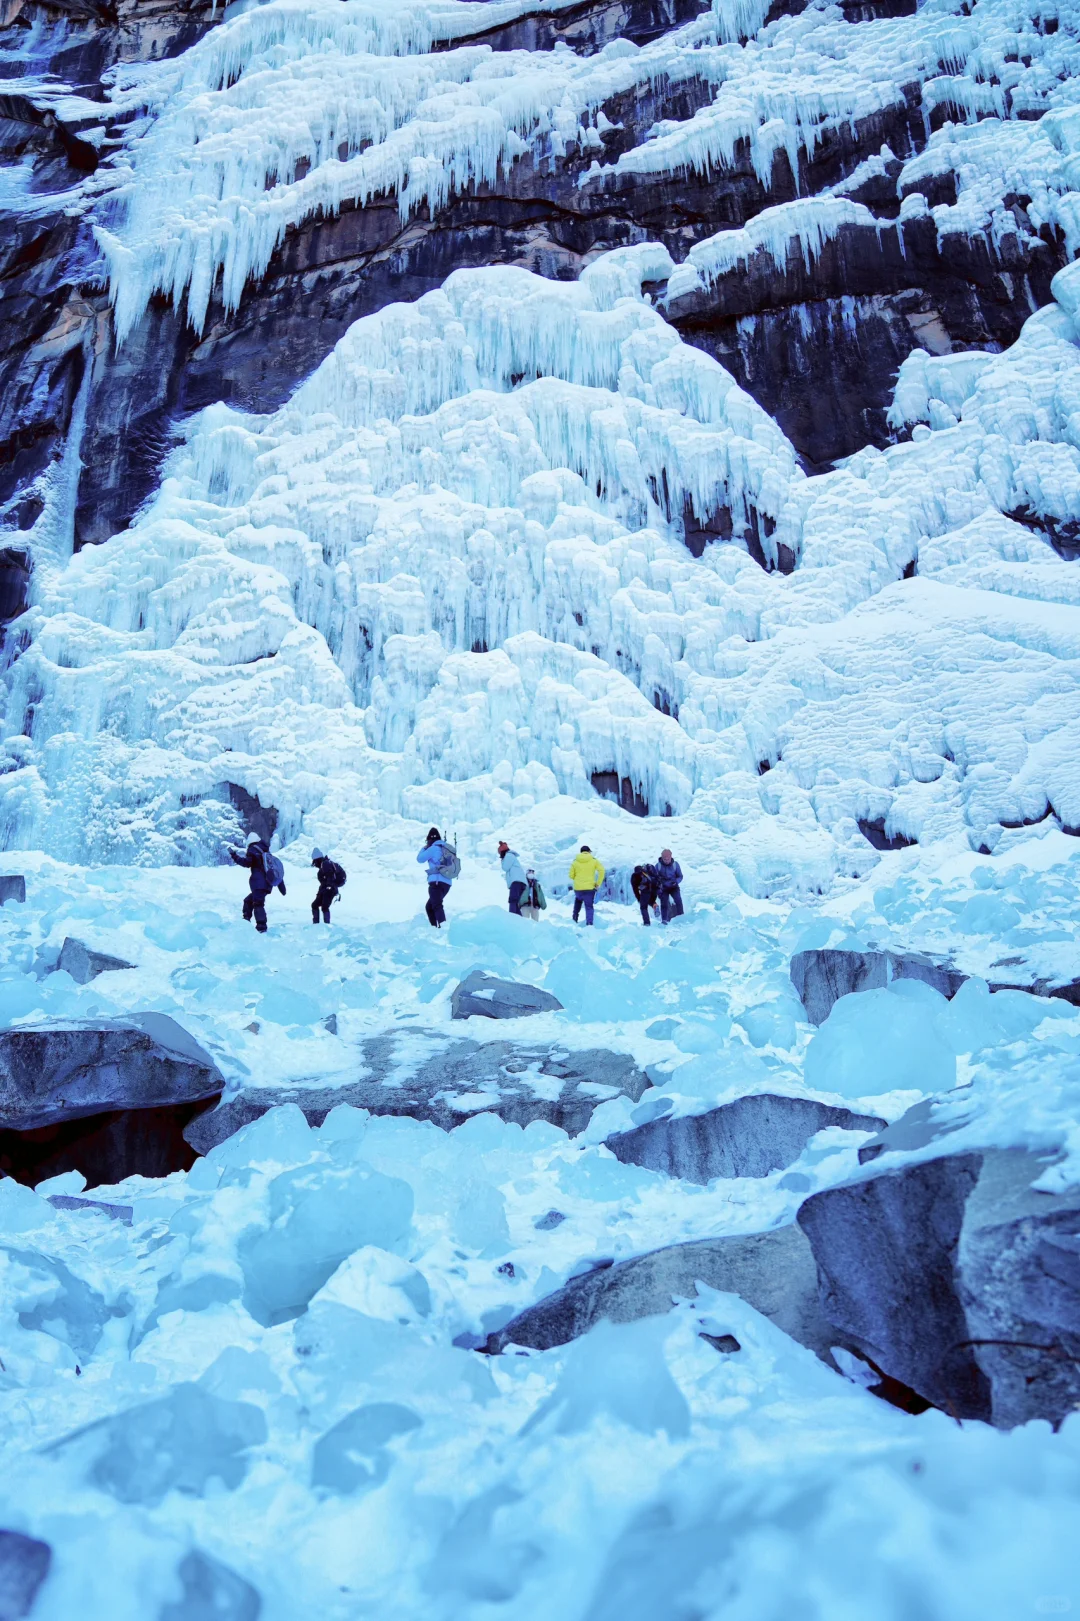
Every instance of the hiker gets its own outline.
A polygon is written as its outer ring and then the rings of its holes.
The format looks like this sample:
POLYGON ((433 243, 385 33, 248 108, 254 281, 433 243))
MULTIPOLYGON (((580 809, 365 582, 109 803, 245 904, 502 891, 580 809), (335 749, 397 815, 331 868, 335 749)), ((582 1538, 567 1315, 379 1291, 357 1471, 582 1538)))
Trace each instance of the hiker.
POLYGON ((520 905, 520 915, 533 921, 537 921, 541 910, 546 910, 547 903, 541 886, 535 874, 535 870, 530 868, 526 874, 526 889, 520 905))
POLYGON ((311 865, 317 869, 319 884, 317 893, 312 903, 312 923, 318 925, 321 914, 324 924, 330 925, 330 905, 339 898, 341 889, 346 881, 346 873, 342 867, 317 848, 312 850, 311 865))
POLYGON ((498 843, 498 853, 509 896, 509 912, 514 915, 521 915, 521 904, 526 888, 526 875, 517 853, 503 840, 498 843))
POLYGON ((228 850, 233 862, 250 870, 249 891, 243 902, 242 914, 245 921, 250 921, 254 917, 257 933, 267 933, 265 902, 272 889, 277 888, 283 897, 286 893, 283 867, 279 858, 271 853, 269 843, 253 833, 248 836, 244 854, 228 850))
POLYGON ((650 911, 656 912, 659 887, 656 869, 652 864, 638 864, 633 870, 631 877, 631 887, 640 908, 643 926, 651 926, 650 911))
POLYGON ((680 888, 683 877, 682 869, 669 849, 664 849, 655 868, 658 884, 661 922, 666 925, 672 917, 682 916, 684 912, 680 888))
POLYGON ((583 904, 585 911, 586 926, 592 926, 594 921, 594 906, 596 893, 605 878, 605 868, 592 853, 589 846, 583 845, 571 864, 569 871, 570 881, 575 893, 573 912, 573 921, 577 923, 583 904))
POLYGON ((444 902, 452 881, 460 872, 460 864, 454 846, 443 839, 437 828, 431 827, 424 844, 417 856, 417 862, 426 865, 428 878, 428 898, 425 909, 429 922, 435 928, 441 927, 446 921, 444 902))

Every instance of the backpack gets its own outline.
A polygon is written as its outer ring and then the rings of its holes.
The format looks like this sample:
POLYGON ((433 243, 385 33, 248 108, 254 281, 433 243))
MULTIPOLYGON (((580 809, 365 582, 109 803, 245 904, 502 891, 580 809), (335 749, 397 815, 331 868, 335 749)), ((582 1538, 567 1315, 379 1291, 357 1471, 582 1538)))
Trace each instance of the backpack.
POLYGON ((454 846, 442 840, 443 849, 439 865, 436 869, 441 880, 451 881, 459 876, 461 871, 461 863, 454 846))
POLYGON ((330 862, 332 880, 335 887, 339 889, 343 887, 347 880, 347 875, 343 867, 339 864, 335 862, 330 862))
POLYGON ((260 852, 264 872, 272 887, 276 887, 284 882, 285 875, 282 863, 277 856, 269 852, 260 852))
POLYGON ((541 910, 547 910, 547 903, 541 886, 538 880, 533 880, 531 887, 531 895, 530 904, 537 906, 541 910))

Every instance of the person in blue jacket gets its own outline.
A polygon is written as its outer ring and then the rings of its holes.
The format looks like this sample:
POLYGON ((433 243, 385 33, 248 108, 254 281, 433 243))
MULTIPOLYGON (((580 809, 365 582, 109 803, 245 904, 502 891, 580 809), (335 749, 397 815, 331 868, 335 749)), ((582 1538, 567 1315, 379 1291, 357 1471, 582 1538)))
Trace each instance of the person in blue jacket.
POLYGON ((664 849, 655 868, 658 889, 662 923, 667 924, 672 917, 682 916, 684 912, 680 888, 683 877, 682 869, 669 849, 664 849))
POLYGON ((456 852, 443 839, 438 829, 433 827, 429 831, 424 845, 418 853, 416 862, 426 865, 428 880, 428 899, 424 908, 430 924, 437 929, 446 922, 444 902, 457 868, 456 852))

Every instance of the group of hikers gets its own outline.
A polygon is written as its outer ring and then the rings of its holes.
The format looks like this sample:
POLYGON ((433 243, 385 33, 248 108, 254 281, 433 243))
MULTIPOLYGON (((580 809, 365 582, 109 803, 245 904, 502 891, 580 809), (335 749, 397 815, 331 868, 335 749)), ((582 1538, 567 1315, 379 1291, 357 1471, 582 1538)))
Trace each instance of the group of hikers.
MULTIPOLYGON (((656 863, 635 866, 630 884, 646 927, 658 913, 663 924, 684 913, 681 895, 682 870, 669 849, 664 849, 656 863)), ((249 871, 249 892, 242 905, 244 921, 254 920, 258 933, 267 932, 266 900, 275 888, 285 896, 284 867, 264 837, 252 832, 243 853, 230 849, 231 860, 249 871)), ((437 929, 446 922, 444 902, 454 879, 460 875, 461 865, 455 845, 432 826, 416 860, 427 869, 428 897, 425 908, 429 923, 437 929)), ((497 846, 501 869, 507 886, 510 913, 536 922, 548 903, 534 869, 526 867, 504 839, 497 846)), ((569 867, 569 880, 574 893, 573 920, 576 924, 584 908, 586 926, 593 925, 596 898, 607 872, 588 845, 583 844, 569 867)), ((311 854, 311 866, 316 869, 318 888, 311 905, 313 924, 330 924, 330 907, 339 897, 347 876, 342 866, 316 847, 311 854)))
MULTIPOLYGON (((630 881, 645 926, 651 926, 651 915, 659 915, 663 925, 684 913, 681 891, 683 872, 670 849, 664 849, 656 863, 635 866, 630 881)), ((437 828, 432 827, 416 859, 426 867, 428 875, 428 900, 425 907, 429 922, 438 929, 446 921, 444 902, 452 881, 462 870, 455 846, 444 839, 437 828)), ((497 845, 502 872, 507 886, 509 912, 536 921, 548 904, 533 868, 525 868, 519 856, 503 839, 497 845)), ((588 845, 583 844, 571 863, 568 876, 574 893, 572 918, 576 924, 584 908, 586 926, 593 926, 596 896, 606 877, 606 870, 588 845)))
MULTIPOLYGON (((249 870, 249 892, 243 903, 242 914, 245 921, 254 919, 257 932, 267 933, 266 900, 275 888, 285 897, 284 869, 279 857, 273 854, 267 840, 255 833, 248 836, 244 853, 230 849, 229 853, 233 862, 249 870)), ((330 923, 330 905, 338 899, 347 878, 344 868, 316 848, 312 850, 311 865, 317 870, 318 888, 311 905, 313 924, 330 923)))

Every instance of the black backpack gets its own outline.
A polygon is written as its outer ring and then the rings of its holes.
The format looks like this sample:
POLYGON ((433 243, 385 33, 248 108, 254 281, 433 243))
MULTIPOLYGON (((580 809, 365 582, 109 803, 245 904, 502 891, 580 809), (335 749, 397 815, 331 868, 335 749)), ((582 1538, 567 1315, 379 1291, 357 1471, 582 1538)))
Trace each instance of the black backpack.
POLYGON ((344 868, 340 864, 331 861, 327 863, 332 886, 339 889, 343 887, 347 880, 347 875, 344 868))

